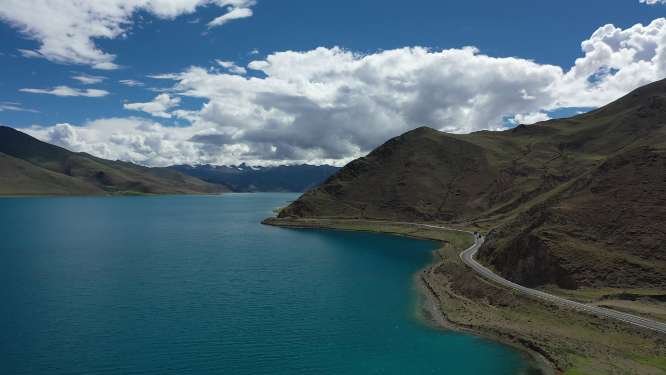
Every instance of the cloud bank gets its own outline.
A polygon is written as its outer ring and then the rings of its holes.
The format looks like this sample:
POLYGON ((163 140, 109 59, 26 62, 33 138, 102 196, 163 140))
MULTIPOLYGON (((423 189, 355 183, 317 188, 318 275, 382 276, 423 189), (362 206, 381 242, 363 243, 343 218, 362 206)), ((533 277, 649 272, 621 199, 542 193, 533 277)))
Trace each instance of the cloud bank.
POLYGON ((38 41, 41 45, 38 50, 19 50, 26 57, 41 57, 57 63, 87 65, 97 69, 113 70, 121 67, 114 62, 115 55, 103 52, 94 43, 94 38, 126 38, 127 27, 132 23, 131 17, 136 11, 144 10, 160 18, 172 19, 180 15, 192 13, 199 7, 209 5, 228 6, 228 13, 209 23, 209 27, 220 25, 232 19, 252 16, 252 12, 249 7, 256 4, 256 0, 107 0, 101 1, 79 0, 1 0, 0 5, 0 18, 19 30, 27 37, 38 41))
MULTIPOLYGON (((497 58, 484 55, 474 47, 436 51, 421 47, 396 49, 365 55, 337 48, 322 48, 301 52, 278 52, 248 64, 247 69, 261 72, 262 78, 242 76, 199 67, 191 67, 182 72, 151 77, 175 82, 170 93, 159 95, 153 102, 126 104, 126 108, 145 111, 155 116, 173 116, 188 126, 165 126, 137 118, 100 120, 67 129, 78 136, 70 145, 74 150, 105 150, 99 156, 129 160, 149 165, 188 163, 236 164, 244 161, 252 164, 307 163, 332 163, 340 165, 364 154, 392 137, 420 126, 427 126, 452 133, 467 133, 484 129, 502 129, 507 123, 529 123, 548 119, 547 111, 569 107, 596 107, 604 105, 643 85, 666 77, 666 19, 661 18, 645 26, 638 24, 624 31, 609 24, 600 28, 581 44, 584 53, 566 73, 562 68, 517 58, 497 58), (172 109, 178 104, 185 104, 189 98, 205 99, 205 104, 198 110, 172 109)), ((35 127, 30 133, 47 140, 62 142, 63 136, 51 135, 52 129, 35 127)))

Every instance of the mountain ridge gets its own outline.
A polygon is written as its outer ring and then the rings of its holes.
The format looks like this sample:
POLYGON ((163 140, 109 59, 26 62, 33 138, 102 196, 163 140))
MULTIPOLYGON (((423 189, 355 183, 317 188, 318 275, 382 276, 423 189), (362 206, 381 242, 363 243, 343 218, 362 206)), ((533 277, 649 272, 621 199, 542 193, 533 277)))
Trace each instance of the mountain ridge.
POLYGON ((246 191, 279 192, 306 192, 316 187, 341 168, 328 165, 314 165, 302 164, 298 165, 262 166, 248 166, 244 163, 238 166, 213 166, 209 164, 203 165, 174 165, 165 168, 176 170, 189 175, 209 181, 210 180, 233 184, 246 191))
POLYGON ((281 212, 278 217, 349 218, 399 221, 436 222, 489 231, 488 240, 479 252, 479 258, 503 277, 526 286, 552 285, 572 289, 587 287, 623 287, 666 288, 666 261, 657 255, 666 253, 666 240, 655 226, 666 220, 663 197, 666 192, 665 157, 666 81, 662 80, 640 88, 604 107, 566 119, 556 119, 497 132, 483 131, 462 135, 442 133, 430 128, 418 128, 388 141, 365 156, 351 162, 317 188, 305 194, 281 212), (617 216, 623 211, 631 210, 631 215, 617 216), (601 228, 613 228, 600 236, 601 228))
MULTIPOLYGON (((21 176, 14 173, 15 179, 4 178, 3 186, 13 185, 12 189, 7 189, 6 193, 14 195, 32 191, 35 184, 41 187, 39 195, 66 195, 70 196, 93 195, 170 195, 193 194, 219 194, 231 191, 222 185, 210 184, 182 173, 162 168, 153 168, 137 165, 129 162, 105 160, 85 153, 76 153, 36 139, 16 129, 0 125, 0 153, 30 164, 33 168, 7 158, 3 159, 9 171, 10 165, 14 172, 21 170, 30 170, 32 178, 21 183, 21 176), (63 190, 64 186, 86 186, 86 189, 75 189, 69 192, 63 190), (52 172, 68 178, 59 177, 54 181, 52 172), (49 189, 49 181, 58 183, 49 189), (67 178, 75 180, 79 182, 68 181, 67 178), (81 181, 88 185, 79 185, 81 181)), ((5 195, 4 190, 0 190, 0 195, 5 195)))

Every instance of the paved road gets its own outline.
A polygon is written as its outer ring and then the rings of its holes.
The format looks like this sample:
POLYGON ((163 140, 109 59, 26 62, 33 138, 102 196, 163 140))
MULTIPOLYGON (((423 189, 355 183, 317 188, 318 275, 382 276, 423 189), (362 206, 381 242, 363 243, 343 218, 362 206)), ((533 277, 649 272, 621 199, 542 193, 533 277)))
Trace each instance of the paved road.
MULTIPOLYGON (((460 254, 462 261, 474 269, 488 278, 513 289, 538 297, 579 309, 587 311, 591 313, 617 319, 651 329, 666 333, 666 323, 662 323, 641 317, 612 310, 598 307, 590 306, 572 301, 518 285, 495 274, 475 261, 473 257, 483 243, 483 238, 476 238, 476 244, 460 254)), ((473 235, 475 234, 469 231, 439 226, 425 224, 405 222, 388 222, 395 224, 403 224, 428 227, 463 232, 473 235)), ((366 222, 370 223, 388 223, 385 221, 363 220, 338 220, 342 221, 366 222)))
POLYGON ((500 277, 478 263, 473 258, 483 242, 483 239, 476 238, 477 242, 474 246, 460 254, 461 260, 478 272, 495 281, 511 288, 531 295, 590 312, 596 314, 621 320, 641 326, 666 333, 666 324, 640 317, 604 308, 590 306, 568 300, 545 293, 524 287, 500 277))

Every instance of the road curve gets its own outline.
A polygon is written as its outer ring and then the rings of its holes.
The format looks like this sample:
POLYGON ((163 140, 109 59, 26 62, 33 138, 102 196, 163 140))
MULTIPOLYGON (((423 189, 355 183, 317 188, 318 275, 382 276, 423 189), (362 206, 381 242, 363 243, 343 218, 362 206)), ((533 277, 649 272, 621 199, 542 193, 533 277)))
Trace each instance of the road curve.
MULTIPOLYGON (((494 281, 513 289, 538 297, 595 314, 620 320, 647 328, 666 333, 666 324, 645 318, 605 308, 590 306, 580 303, 568 300, 519 285, 503 278, 495 274, 474 260, 474 254, 478 251, 484 240, 475 236, 476 244, 460 254, 460 257, 463 262, 486 277, 494 281)), ((473 236, 475 234, 470 231, 426 224, 406 222, 392 222, 373 220, 336 220, 339 221, 348 221, 374 223, 404 224, 409 225, 429 227, 438 229, 449 230, 468 233, 473 236)))
POLYGON ((484 276, 508 287, 534 296, 586 311, 595 314, 617 319, 651 329, 666 333, 666 324, 641 317, 612 310, 598 307, 590 306, 568 300, 532 289, 524 287, 500 277, 478 263, 474 260, 474 256, 483 242, 483 238, 476 238, 476 244, 460 254, 462 261, 484 276))

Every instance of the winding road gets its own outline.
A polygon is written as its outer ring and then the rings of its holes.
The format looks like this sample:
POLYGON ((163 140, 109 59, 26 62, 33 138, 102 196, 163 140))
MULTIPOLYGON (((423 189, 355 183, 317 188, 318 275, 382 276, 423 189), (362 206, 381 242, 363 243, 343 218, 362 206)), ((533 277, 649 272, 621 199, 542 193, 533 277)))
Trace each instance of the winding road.
MULTIPOLYGON (((461 260, 466 264, 484 276, 494 281, 513 289, 541 298, 595 314, 620 320, 647 328, 666 333, 666 323, 663 323, 645 318, 609 309, 587 305, 565 299, 519 285, 503 278, 497 275, 474 260, 474 256, 484 242, 483 238, 479 238, 475 235, 476 241, 475 245, 464 251, 460 255, 461 260)), ((467 233, 474 235, 474 233, 470 231, 426 224, 406 222, 393 222, 366 220, 338 220, 341 221, 348 221, 374 223, 385 223, 421 226, 439 229, 455 231, 467 233)))
MULTIPOLYGON (((476 244, 460 254, 462 261, 486 277, 501 284, 516 290, 541 298, 599 315, 617 319, 644 327, 666 333, 666 323, 662 323, 641 317, 612 310, 598 307, 590 306, 565 299, 525 287, 512 282, 501 277, 479 264, 474 260, 474 256, 484 242, 483 238, 476 238, 476 244)), ((471 232, 449 228, 442 228, 440 229, 454 230, 469 233, 475 235, 471 232)), ((436 228, 441 228, 433 225, 416 224, 436 228)))

